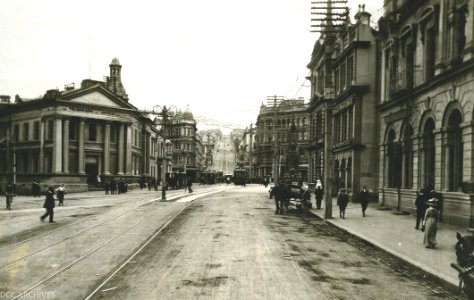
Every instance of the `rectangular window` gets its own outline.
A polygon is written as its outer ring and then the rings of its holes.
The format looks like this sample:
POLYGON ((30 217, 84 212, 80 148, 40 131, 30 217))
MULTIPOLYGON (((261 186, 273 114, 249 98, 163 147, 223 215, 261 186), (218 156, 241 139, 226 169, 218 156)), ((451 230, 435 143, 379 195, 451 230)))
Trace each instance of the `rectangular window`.
POLYGON ((89 124, 89 141, 96 141, 97 139, 97 125, 95 124, 89 124))
POLYGON ((76 125, 77 123, 75 121, 71 120, 69 124, 69 139, 72 140, 76 140, 76 125))
POLYGON ((353 60, 354 60, 352 56, 348 58, 347 67, 347 85, 350 87, 352 85, 353 77, 353 60))
POLYGON ((36 121, 35 120, 33 127, 34 125, 33 134, 33 139, 35 140, 39 140, 40 138, 40 122, 36 121))
POLYGON ((18 142, 19 140, 19 124, 15 124, 14 126, 13 139, 14 142, 18 142))
POLYGON ((426 37, 425 45, 426 49, 425 53, 426 75, 426 81, 430 80, 434 77, 435 73, 436 50, 436 32, 434 27, 432 27, 427 30, 426 37))
POLYGON ((23 128, 24 126, 23 131, 23 139, 24 141, 28 141, 29 139, 29 123, 24 123, 23 128))
POLYGON ((53 140, 53 135, 54 125, 53 120, 48 120, 47 125, 47 139, 49 140, 53 140))
POLYGON ((339 82, 339 69, 336 69, 335 72, 335 91, 336 95, 338 94, 340 89, 339 82))
POLYGON ((346 88, 346 65, 344 62, 341 66, 340 73, 341 77, 340 82, 340 87, 341 91, 344 91, 346 88))
POLYGON ((117 140, 118 131, 116 126, 112 125, 110 127, 110 141, 111 143, 115 143, 117 140))

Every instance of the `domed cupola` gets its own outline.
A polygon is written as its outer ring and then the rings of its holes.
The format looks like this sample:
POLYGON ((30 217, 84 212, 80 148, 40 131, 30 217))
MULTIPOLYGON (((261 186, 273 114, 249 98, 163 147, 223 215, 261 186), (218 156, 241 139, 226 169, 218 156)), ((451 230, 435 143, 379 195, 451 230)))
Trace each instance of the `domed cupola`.
POLYGON ((187 120, 194 121, 194 118, 192 113, 190 109, 189 110, 189 105, 188 105, 185 112, 182 115, 184 120, 187 120))
POLYGON ((107 79, 107 88, 115 94, 120 97, 127 101, 128 101, 128 96, 123 85, 121 81, 121 69, 122 67, 118 59, 115 57, 109 66, 110 68, 110 75, 107 79))

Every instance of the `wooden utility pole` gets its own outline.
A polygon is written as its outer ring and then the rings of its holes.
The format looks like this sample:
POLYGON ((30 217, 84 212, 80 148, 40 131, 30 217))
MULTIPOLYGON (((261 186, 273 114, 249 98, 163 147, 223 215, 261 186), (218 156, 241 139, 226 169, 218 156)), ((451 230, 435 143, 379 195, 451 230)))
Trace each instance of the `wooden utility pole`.
POLYGON ((278 104, 279 106, 278 100, 283 100, 283 97, 274 95, 275 96, 269 96, 268 95, 267 100, 273 101, 273 112, 272 129, 272 133, 274 141, 274 143, 273 147, 275 147, 273 158, 272 177, 273 177, 275 186, 277 186, 279 178, 278 165, 280 153, 279 152, 279 144, 277 128, 277 118, 278 104))
POLYGON ((326 101, 324 111, 324 161, 323 165, 324 169, 324 184, 323 182, 324 192, 325 210, 324 219, 332 219, 332 181, 333 173, 332 175, 333 166, 332 143, 332 112, 329 101, 326 101))

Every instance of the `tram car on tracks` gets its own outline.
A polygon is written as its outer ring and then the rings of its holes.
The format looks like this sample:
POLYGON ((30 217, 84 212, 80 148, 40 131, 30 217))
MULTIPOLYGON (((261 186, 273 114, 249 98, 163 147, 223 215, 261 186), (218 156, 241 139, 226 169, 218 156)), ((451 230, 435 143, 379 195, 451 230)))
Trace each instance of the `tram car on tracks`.
POLYGON ((240 185, 245 186, 247 182, 248 178, 248 174, 246 169, 236 168, 238 169, 234 169, 233 174, 233 179, 234 185, 240 185))

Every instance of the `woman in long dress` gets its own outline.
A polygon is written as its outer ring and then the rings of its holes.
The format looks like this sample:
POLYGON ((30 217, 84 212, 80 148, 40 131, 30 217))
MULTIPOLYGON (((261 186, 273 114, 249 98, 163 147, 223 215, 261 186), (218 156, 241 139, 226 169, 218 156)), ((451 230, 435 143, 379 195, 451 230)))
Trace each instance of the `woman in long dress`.
POLYGON ((422 226, 424 229, 424 239, 423 243, 424 247, 429 248, 435 248, 437 243, 436 238, 437 231, 438 215, 438 210, 436 209, 437 201, 434 197, 428 201, 429 208, 426 210, 424 220, 422 226))

